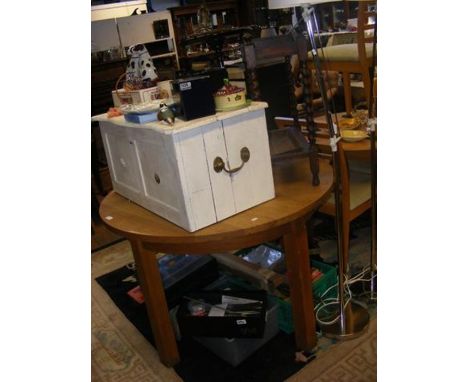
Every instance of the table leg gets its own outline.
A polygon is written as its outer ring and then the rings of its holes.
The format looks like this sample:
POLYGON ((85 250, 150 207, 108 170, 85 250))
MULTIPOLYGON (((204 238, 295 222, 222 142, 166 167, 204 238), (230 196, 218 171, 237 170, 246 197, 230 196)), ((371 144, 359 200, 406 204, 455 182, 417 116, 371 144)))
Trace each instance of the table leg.
POLYGON ((161 277, 157 261, 154 253, 143 248, 142 241, 131 241, 133 254, 135 261, 140 284, 144 295, 147 312, 151 326, 155 342, 160 358, 161 362, 170 367, 176 364, 180 361, 176 340, 170 320, 169 313, 161 277))
POLYGON ((295 330, 296 347, 300 350, 310 351, 317 345, 316 329, 313 298, 310 276, 310 268, 308 250, 307 232, 305 221, 300 220, 290 224, 290 228, 287 233, 283 236, 283 245, 286 256, 286 259, 292 304, 293 319, 295 330))

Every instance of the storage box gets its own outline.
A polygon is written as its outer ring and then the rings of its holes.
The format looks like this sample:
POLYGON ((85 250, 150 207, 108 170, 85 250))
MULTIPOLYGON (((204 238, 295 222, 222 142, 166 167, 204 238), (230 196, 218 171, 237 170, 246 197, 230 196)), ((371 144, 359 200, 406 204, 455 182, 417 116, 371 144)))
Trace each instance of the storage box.
POLYGON ((248 262, 242 259, 240 255, 244 254, 249 249, 245 249, 232 254, 227 253, 215 254, 211 255, 216 258, 219 266, 231 274, 238 276, 252 284, 257 288, 266 290, 273 293, 278 286, 287 282, 286 276, 275 272, 273 270, 262 268, 260 265, 248 262))
MULTIPOLYGON (((160 272, 164 288, 165 295, 168 307, 171 309, 175 307, 180 303, 182 296, 191 291, 203 288, 219 279, 218 269, 216 260, 210 256, 159 254, 157 256, 163 255, 158 260, 160 272)), ((128 281, 128 287, 131 288, 127 293, 132 299, 139 303, 145 302, 138 279, 128 281)), ((110 275, 106 280, 110 280, 114 284, 119 284, 122 279, 122 272, 110 275)))
POLYGON ((130 91, 126 91, 124 88, 112 91, 112 95, 113 101, 115 107, 121 106, 123 104, 139 104, 144 103, 151 102, 159 98, 159 87, 155 86, 150 88, 130 91))
MULTIPOLYGON (((194 337, 194 339, 202 344, 212 351, 221 358, 233 366, 237 366, 249 356, 275 336, 279 332, 278 315, 278 306, 273 297, 268 297, 268 302, 265 319, 265 328, 263 337, 258 339, 244 338, 228 338, 206 337, 194 337)), ((256 288, 242 279, 229 275, 224 274, 208 286, 203 290, 255 290, 256 288)), ((178 327, 176 326, 179 334, 178 327)))
POLYGON ((92 119, 99 121, 114 190, 125 197, 185 229, 192 232, 212 224, 271 199, 275 196, 271 162, 264 109, 267 105, 261 102, 253 102, 250 106, 236 111, 225 112, 187 122, 176 119, 175 125, 171 126, 164 122, 152 122, 141 125, 136 125, 126 122, 123 117, 108 118, 105 114, 92 119))
POLYGON ((167 92, 167 98, 172 98, 172 85, 170 80, 165 80, 167 81, 162 81, 158 82, 158 86, 160 90, 160 94, 163 99, 164 97, 163 95, 164 91, 167 92))
POLYGON ((190 291, 202 288, 217 280, 219 275, 216 261, 212 256, 186 255, 178 255, 166 254, 159 259, 159 268, 165 292, 167 303, 170 309, 180 303, 182 296, 190 291))
POLYGON ((213 95, 213 85, 210 76, 206 75, 204 76, 197 76, 174 80, 172 83, 172 93, 176 108, 178 117, 187 121, 215 114, 215 105, 213 95))
POLYGON ((218 356, 233 366, 237 366, 238 365, 275 336, 279 332, 278 319, 278 306, 274 301, 269 301, 266 314, 266 318, 265 329, 263 337, 258 339, 244 338, 222 338, 200 337, 195 337, 194 339, 209 349, 218 356))
MULTIPOLYGON (((207 288, 217 287, 220 288, 228 287, 234 289, 246 289, 259 288, 267 290, 270 296, 278 305, 278 316, 279 326, 282 331, 288 334, 294 332, 291 302, 289 296, 289 288, 286 275, 279 274, 267 268, 262 268, 257 264, 250 263, 240 258, 252 251, 254 247, 241 250, 232 255, 224 254, 212 254, 217 260, 219 266, 223 268, 222 272, 229 272, 230 276, 223 276, 212 284, 208 285, 207 288), (233 273, 235 277, 231 276, 233 273)), ((323 275, 311 283, 315 304, 319 300, 320 296, 328 289, 337 282, 337 274, 334 266, 313 260, 312 267, 318 269, 323 275)), ((329 290, 324 298, 336 297, 337 293, 337 289, 335 288, 329 290)))
MULTIPOLYGON (((323 275, 311 285, 314 297, 314 300, 318 300, 321 295, 330 287, 337 282, 336 273, 336 267, 316 261, 312 261, 312 266, 320 270, 323 275)), ((288 334, 294 332, 294 328, 292 314, 292 308, 289 296, 287 296, 279 292, 271 297, 273 297, 278 305, 278 312, 279 326, 281 330, 288 334)), ((332 290, 326 297, 335 297, 337 292, 332 290)))
POLYGON ((267 295, 265 291, 244 291, 222 290, 204 291, 190 293, 186 295, 187 299, 183 299, 177 312, 180 331, 183 336, 229 337, 230 338, 263 338, 265 326, 265 318, 267 302, 267 295), (190 302, 199 302, 203 301, 205 305, 212 306, 221 304, 222 296, 228 296, 253 300, 257 300, 262 302, 262 306, 259 314, 252 315, 238 316, 227 315, 221 316, 193 315, 189 309, 190 302))
POLYGON ((152 112, 150 113, 139 114, 133 113, 129 113, 124 115, 125 120, 129 122, 134 123, 142 124, 155 121, 157 120, 157 116, 156 112, 152 112))

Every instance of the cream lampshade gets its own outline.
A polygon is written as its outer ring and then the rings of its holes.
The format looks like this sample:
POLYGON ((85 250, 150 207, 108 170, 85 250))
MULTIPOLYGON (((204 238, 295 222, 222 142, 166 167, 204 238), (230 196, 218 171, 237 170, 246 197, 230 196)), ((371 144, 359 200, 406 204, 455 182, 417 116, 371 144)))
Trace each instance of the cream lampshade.
POLYGON ((303 0, 268 0, 268 8, 271 9, 278 9, 283 8, 296 7, 304 5, 313 5, 330 2, 336 2, 336 0, 309 0, 311 1, 303 0))

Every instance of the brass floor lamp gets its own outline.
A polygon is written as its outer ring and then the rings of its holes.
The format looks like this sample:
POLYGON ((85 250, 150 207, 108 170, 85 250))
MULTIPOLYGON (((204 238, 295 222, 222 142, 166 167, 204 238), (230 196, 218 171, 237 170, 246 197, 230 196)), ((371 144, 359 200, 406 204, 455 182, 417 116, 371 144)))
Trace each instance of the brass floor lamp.
POLYGON ((336 303, 332 304, 332 308, 335 319, 326 324, 321 324, 322 332, 325 336, 340 339, 351 339, 357 337, 365 331, 368 325, 369 319, 369 314, 366 308, 351 299, 346 300, 345 291, 345 280, 347 276, 347 265, 343 256, 342 221, 343 211, 342 211, 340 182, 341 176, 341 169, 339 165, 337 148, 339 143, 340 138, 337 127, 333 123, 331 114, 329 108, 325 84, 318 55, 315 37, 318 32, 318 28, 314 15, 314 10, 313 5, 321 3, 330 2, 333 0, 313 0, 309 1, 305 4, 299 0, 269 0, 269 9, 274 9, 301 6, 303 11, 302 17, 307 27, 307 32, 310 40, 312 51, 312 55, 315 67, 324 109, 326 115, 330 138, 330 143, 332 154, 332 160, 335 179, 334 193, 336 210, 335 221, 337 236, 337 250, 339 263, 338 276, 338 298, 336 303))
POLYGON ((370 271, 369 289, 366 294, 368 304, 377 304, 377 287, 376 283, 377 271, 377 152, 376 148, 377 130, 377 124, 376 120, 377 112, 375 92, 376 93, 374 78, 375 72, 376 62, 377 24, 377 20, 375 20, 376 25, 374 30, 373 53, 374 62, 370 69, 370 76, 371 80, 370 89, 368 111, 369 114, 368 129, 370 137, 371 147, 371 174, 372 178, 371 187, 372 209, 372 223, 371 242, 370 271))

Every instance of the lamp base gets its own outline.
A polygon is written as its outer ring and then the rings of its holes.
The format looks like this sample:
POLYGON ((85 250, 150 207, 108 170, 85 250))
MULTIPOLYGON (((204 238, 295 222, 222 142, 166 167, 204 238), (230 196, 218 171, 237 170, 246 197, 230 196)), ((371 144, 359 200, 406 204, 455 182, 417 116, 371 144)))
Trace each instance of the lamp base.
MULTIPOLYGON (((369 313, 365 308, 350 300, 344 311, 345 323, 343 328, 340 320, 330 325, 321 325, 322 332, 324 336, 341 340, 348 340, 353 339, 364 333, 367 329, 369 321, 369 313)), ((339 310, 339 306, 337 303, 337 313, 339 310)))
POLYGON ((376 305, 377 303, 377 292, 375 291, 369 291, 367 292, 366 292, 361 296, 360 297, 361 300, 365 301, 367 305, 376 305))
POLYGON ((356 300, 365 302, 368 306, 377 304, 377 278, 376 272, 369 272, 362 278, 371 278, 371 281, 363 281, 356 283, 351 286, 351 290, 353 294, 353 296, 356 300))

